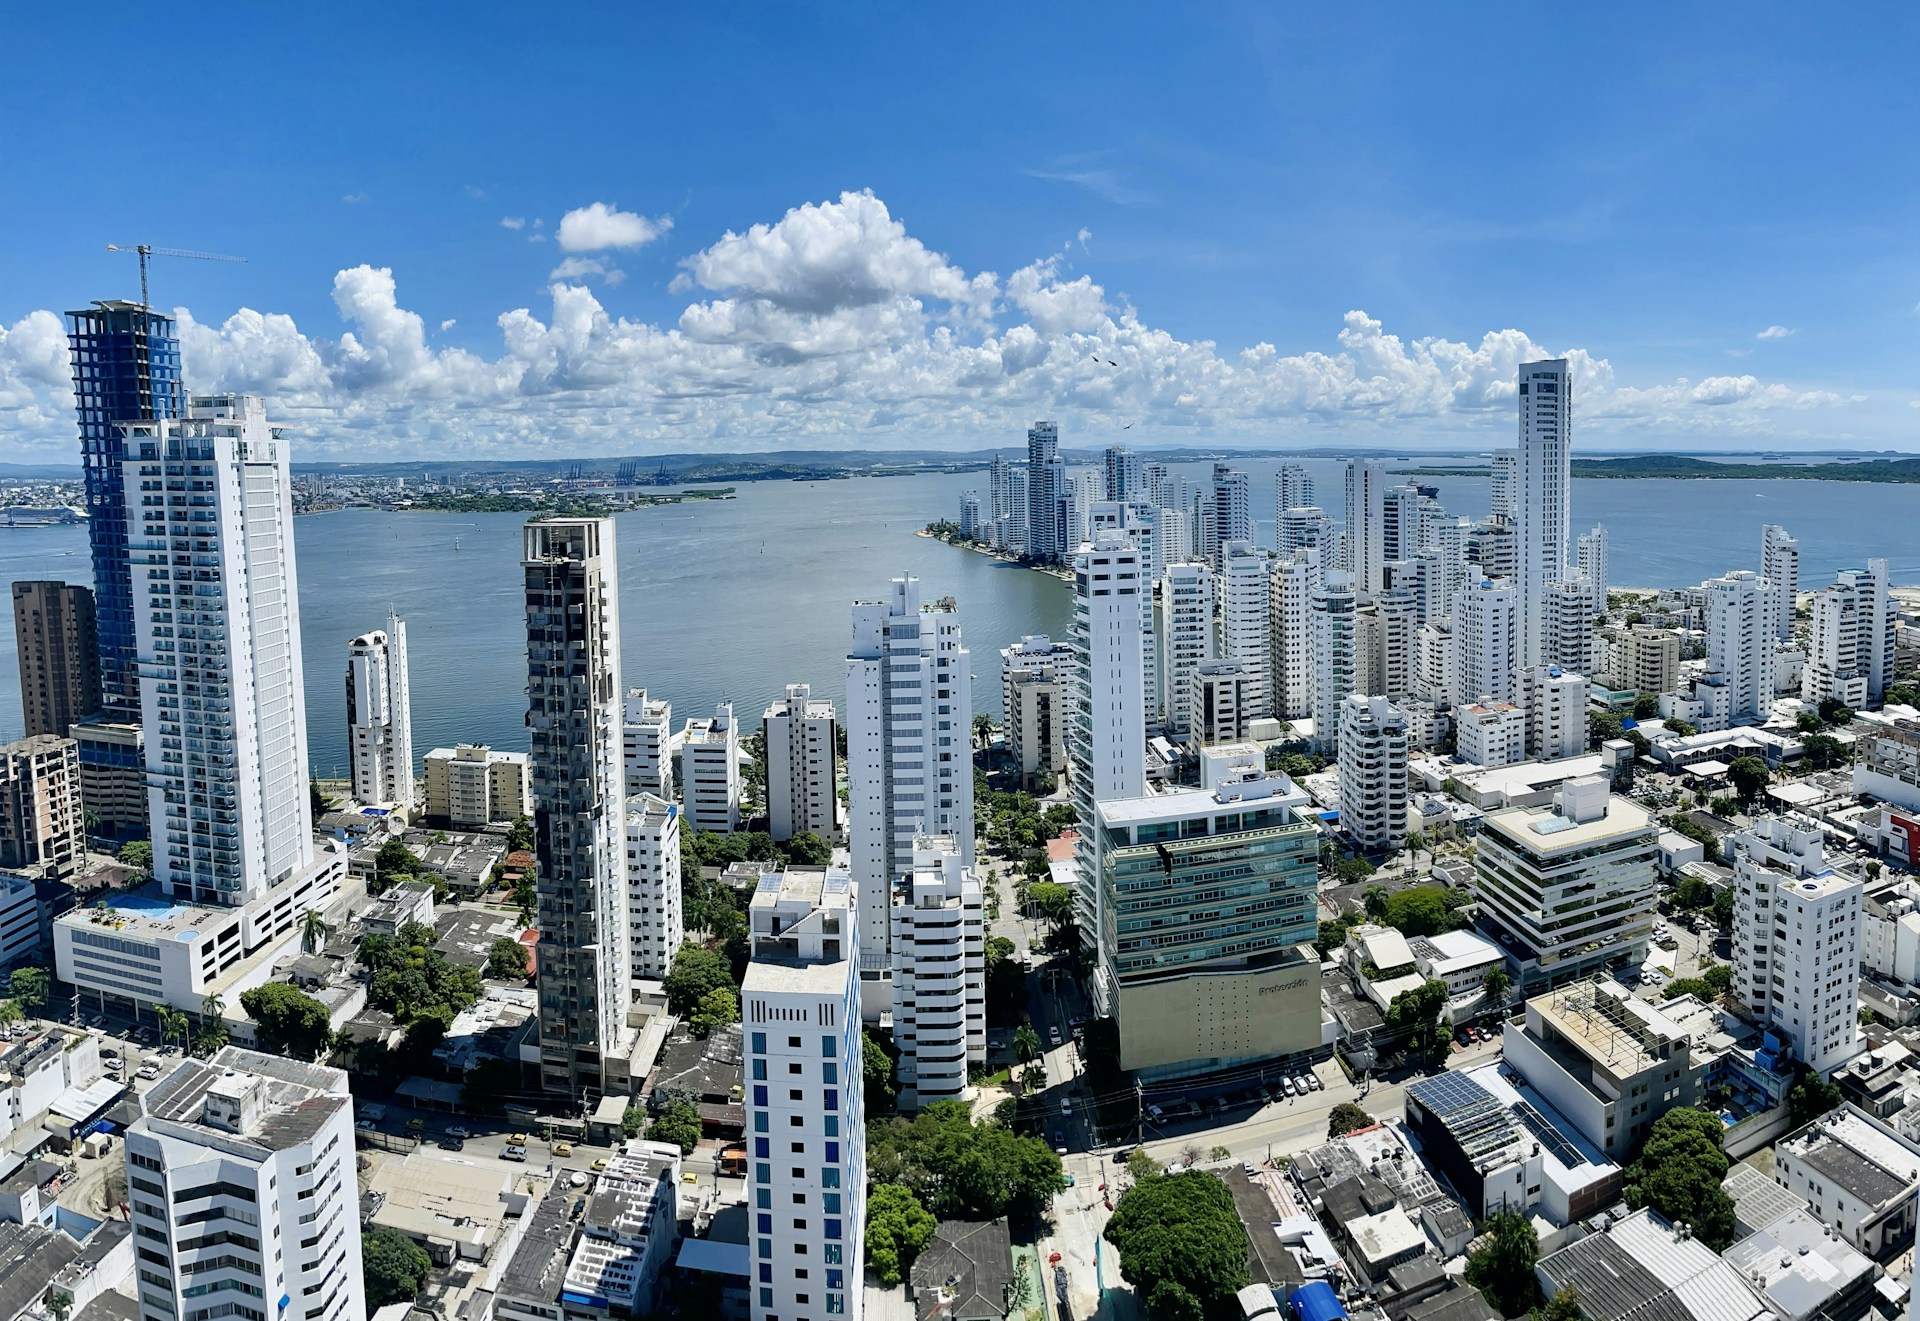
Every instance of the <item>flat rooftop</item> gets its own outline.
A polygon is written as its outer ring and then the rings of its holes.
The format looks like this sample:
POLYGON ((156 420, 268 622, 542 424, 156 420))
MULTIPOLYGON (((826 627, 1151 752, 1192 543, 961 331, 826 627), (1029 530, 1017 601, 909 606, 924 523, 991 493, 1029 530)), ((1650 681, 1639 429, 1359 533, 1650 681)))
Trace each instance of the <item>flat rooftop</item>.
POLYGON ((1115 825, 1148 823, 1214 815, 1241 807, 1307 807, 1310 800, 1288 777, 1275 771, 1255 780, 1231 781, 1208 790, 1185 787, 1163 793, 1100 802, 1097 806, 1104 824, 1115 825))
POLYGON ((1627 993, 1622 987, 1616 995, 1592 983, 1581 983, 1534 998, 1528 1005, 1530 1011, 1537 1010, 1563 1037, 1596 1064, 1618 1077, 1633 1075, 1653 1066, 1661 1057, 1656 1048, 1667 1043, 1689 1040, 1689 1034, 1663 1012, 1627 993))
POLYGON ((1869 1206, 1883 1206, 1908 1194, 1920 1181, 1920 1151, 1849 1104, 1824 1115, 1806 1129, 1780 1145, 1778 1151, 1800 1160, 1869 1206))
POLYGON ((350 1105, 344 1072, 322 1065, 305 1063, 228 1045, 209 1060, 182 1060, 142 1096, 144 1119, 192 1129, 196 1138, 250 1143, 273 1152, 310 1140, 331 1117, 350 1105), (211 1092, 256 1079, 266 1080, 266 1101, 257 1124, 242 1134, 203 1123, 205 1098, 211 1092))
POLYGON ((1645 835, 1651 842, 1654 822, 1651 813, 1619 795, 1609 795, 1605 812, 1591 821, 1577 821, 1561 816, 1554 806, 1509 808, 1489 813, 1483 820, 1483 829, 1493 829, 1528 851, 1537 854, 1559 854, 1583 849, 1596 844, 1645 835))

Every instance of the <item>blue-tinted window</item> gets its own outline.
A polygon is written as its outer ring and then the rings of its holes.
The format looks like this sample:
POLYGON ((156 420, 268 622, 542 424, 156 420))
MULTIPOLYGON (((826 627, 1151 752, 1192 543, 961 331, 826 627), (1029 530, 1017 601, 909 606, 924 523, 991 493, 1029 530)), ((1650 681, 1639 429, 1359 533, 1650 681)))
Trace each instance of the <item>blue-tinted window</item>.
POLYGON ((761 1258, 770 1259, 772 1255, 772 1240, 767 1238, 759 1238, 757 1242, 757 1255, 761 1258))
POLYGON ((826 1300, 827 1305, 826 1310, 829 1315, 844 1313, 844 1295, 829 1293, 826 1300))
POLYGON ((824 1223, 824 1233, 826 1238, 831 1241, 838 1241, 842 1239, 842 1220, 835 1218, 827 1218, 824 1223))
POLYGON ((840 1170, 836 1167, 826 1167, 821 1170, 823 1187, 832 1188, 840 1188, 840 1170))
POLYGON ((752 1076, 754 1080, 764 1081, 767 1077, 766 1061, 761 1058, 754 1058, 752 1062, 752 1076))
POLYGON ((767 1213, 758 1213, 756 1217, 756 1228, 758 1233, 769 1235, 772 1231, 772 1216, 767 1213))
POLYGON ((751 1036, 751 1051, 756 1054, 764 1054, 767 1049, 765 1032, 754 1032, 751 1036))
POLYGON ((759 1290, 760 1298, 760 1303, 763 1308, 771 1308, 773 1305, 773 1291, 769 1288, 763 1287, 759 1290))
POLYGON ((755 1178, 758 1183, 764 1185, 770 1182, 770 1165, 765 1163, 757 1163, 755 1169, 755 1178))
POLYGON ((757 1110, 754 1113, 754 1132, 759 1133, 765 1133, 769 1131, 769 1117, 765 1111, 757 1110))
POLYGON ((838 1213, 842 1210, 840 1193, 823 1193, 823 1210, 829 1213, 838 1213))
POLYGON ((761 1283, 771 1283, 772 1279, 772 1268, 770 1264, 764 1262, 759 1264, 758 1269, 758 1277, 761 1283))
POLYGON ((830 1264, 842 1264, 842 1247, 838 1244, 826 1244, 823 1248, 823 1260, 830 1264))
POLYGON ((755 1137, 755 1158, 770 1158, 770 1139, 762 1137, 755 1137))
POLYGON ((825 1125, 824 1132, 828 1137, 839 1137, 839 1117, 834 1115, 829 1115, 824 1118, 825 1125))
POLYGON ((829 1058, 836 1056, 838 1049, 838 1039, 832 1036, 823 1036, 821 1039, 822 1057, 829 1058))
POLYGON ((763 1107, 769 1104, 768 1089, 765 1085, 755 1085, 754 1090, 754 1104, 763 1107))
POLYGON ((829 1140, 825 1144, 825 1159, 830 1162, 838 1162, 840 1158, 840 1145, 838 1141, 829 1140))
POLYGON ((838 1089, 834 1088, 825 1088, 824 1093, 824 1107, 830 1110, 837 1110, 839 1105, 838 1089))
POLYGON ((826 1271, 827 1287, 831 1290, 844 1289, 844 1271, 839 1269, 829 1269, 826 1271))
POLYGON ((768 1188, 760 1188, 756 1190, 756 1206, 762 1209, 770 1209, 771 1203, 771 1194, 768 1188))

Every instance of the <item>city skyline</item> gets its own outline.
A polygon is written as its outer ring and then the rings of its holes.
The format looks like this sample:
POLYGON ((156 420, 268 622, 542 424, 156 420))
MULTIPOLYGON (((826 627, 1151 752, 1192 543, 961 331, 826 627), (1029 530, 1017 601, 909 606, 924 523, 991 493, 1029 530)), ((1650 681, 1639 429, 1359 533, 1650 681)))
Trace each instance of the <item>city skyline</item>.
MULTIPOLYGON (((1067 443, 1104 441, 1488 446, 1501 432, 1518 360, 1568 357, 1589 443, 1683 449, 1914 446, 1912 183, 1879 166, 1910 90, 1892 61, 1901 41, 1823 26, 1728 33, 1684 15, 1616 36, 1601 16, 1570 16, 1555 60, 1510 59, 1511 34, 1495 15, 1459 22, 1410 13, 1387 32, 1344 15, 1191 15, 1169 35, 1134 10, 1036 14, 1019 44, 917 17, 773 16, 753 43, 702 15, 603 16, 602 46, 631 51, 635 76, 606 87, 561 73, 564 36, 485 10, 455 39, 398 10, 356 28, 347 53, 359 97, 285 73, 347 38, 294 15, 246 26, 250 51, 221 96, 171 109, 170 152, 188 165, 102 215, 62 206, 72 160, 137 164, 92 104, 49 120, 57 50, 81 40, 64 13, 29 15, 14 33, 25 65, 0 102, 42 129, 19 143, 2 251, 19 255, 0 283, 0 462, 66 458, 72 434, 59 315, 97 296, 135 294, 134 259, 104 247, 146 241, 241 254, 247 266, 155 258, 155 309, 180 309, 190 386, 261 392, 313 458, 592 455, 835 444, 943 449, 998 442, 1034 417, 1058 417, 1067 443), (201 181, 214 166, 247 170, 275 205, 233 209, 201 181), (1056 95, 1032 101, 974 93, 1042 70, 1056 95), (899 50, 942 49, 940 78, 904 78, 899 50), (1501 119, 1518 110, 1560 126, 1518 148, 1501 119), (813 76, 839 68, 864 94, 820 105, 813 76), (1719 76, 1699 79, 1678 52, 1711 47, 1719 76), (767 169, 738 170, 728 153, 764 141, 767 169), (478 69, 497 95, 453 95, 478 69), (244 96, 252 123, 236 140, 230 106, 244 96)), ((96 57, 163 65, 204 55, 205 37, 127 17, 85 34, 96 57)))

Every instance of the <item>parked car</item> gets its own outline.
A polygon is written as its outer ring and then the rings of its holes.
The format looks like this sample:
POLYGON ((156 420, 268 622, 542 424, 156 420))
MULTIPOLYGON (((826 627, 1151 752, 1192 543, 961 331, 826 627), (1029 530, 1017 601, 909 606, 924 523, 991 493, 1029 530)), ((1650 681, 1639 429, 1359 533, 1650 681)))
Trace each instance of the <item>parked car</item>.
POLYGON ((356 1121, 355 1126, 357 1130, 364 1131, 375 1131, 377 1127, 373 1120, 364 1118, 356 1121))
POLYGON ((447 1136, 463 1139, 472 1136, 471 1132, 463 1125, 453 1125, 446 1128, 447 1136))
POLYGON ((458 1152, 464 1149, 464 1139, 449 1135, 442 1138, 438 1144, 441 1149, 458 1152))
POLYGON ((500 1154, 503 1159, 514 1161, 523 1162, 527 1161, 527 1149, 524 1144, 514 1143, 504 1146, 500 1154))

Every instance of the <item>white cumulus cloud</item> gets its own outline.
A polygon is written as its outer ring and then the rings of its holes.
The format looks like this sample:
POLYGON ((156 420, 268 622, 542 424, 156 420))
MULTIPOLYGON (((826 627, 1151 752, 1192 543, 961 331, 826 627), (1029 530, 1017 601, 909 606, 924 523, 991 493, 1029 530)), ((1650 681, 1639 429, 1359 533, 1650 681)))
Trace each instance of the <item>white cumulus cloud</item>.
MULTIPOLYGON (((513 307, 495 318, 500 339, 493 350, 433 346, 426 327, 451 328, 453 319, 408 308, 394 270, 365 264, 340 271, 333 281, 334 326, 299 326, 286 314, 243 307, 215 322, 177 309, 189 386, 263 392, 307 457, 424 457, 442 454, 636 453, 652 449, 977 445, 1017 439, 1033 416, 1057 416, 1074 444, 1108 435, 1125 420, 1137 445, 1196 439, 1375 445, 1434 437, 1486 446, 1510 431, 1518 363, 1552 355, 1570 360, 1581 426, 1590 435, 1636 434, 1671 445, 1690 435, 1830 437, 1855 398, 1740 374, 1622 384, 1608 361, 1576 346, 1542 344, 1514 327, 1462 339, 1409 333, 1355 308, 1314 343, 1228 347, 1162 330, 1059 253, 1019 266, 1003 281, 928 248, 871 192, 853 192, 729 234, 683 258, 675 289, 689 299, 660 322, 613 315, 589 282, 620 279, 602 231, 593 255, 570 248, 551 273, 545 308, 513 307)), ((53 311, 33 311, 0 326, 0 453, 71 462, 76 454, 65 327, 53 311)))
POLYGON ((1791 329, 1780 324, 1772 324, 1755 335, 1756 340, 1775 340, 1787 338, 1795 332, 1791 329))
POLYGON ((518 231, 524 229, 527 223, 525 217, 515 216, 504 216, 499 221, 500 227, 513 231, 518 231))
POLYGON ((660 238, 672 228, 671 217, 652 219, 634 213, 621 211, 603 202, 594 202, 587 206, 566 212, 557 230, 558 245, 566 252, 585 252, 639 247, 660 238))

